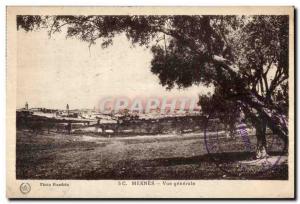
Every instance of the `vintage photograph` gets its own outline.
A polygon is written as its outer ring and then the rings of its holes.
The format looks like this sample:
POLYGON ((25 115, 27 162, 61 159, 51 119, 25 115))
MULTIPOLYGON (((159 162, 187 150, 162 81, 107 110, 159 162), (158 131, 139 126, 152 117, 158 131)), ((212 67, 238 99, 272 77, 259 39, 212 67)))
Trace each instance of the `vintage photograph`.
POLYGON ((255 181, 276 180, 286 182, 293 178, 293 174, 294 134, 290 127, 294 127, 294 62, 290 60, 294 53, 290 45, 293 27, 292 13, 280 14, 200 14, 137 14, 128 12, 123 14, 61 14, 32 14, 16 12, 14 26, 15 60, 15 157, 14 161, 15 179, 21 181, 20 192, 28 195, 32 189, 30 181, 58 180, 62 181, 75 180, 116 180, 123 185, 122 181, 135 180, 129 184, 134 186, 153 185, 167 185, 168 181, 175 180, 182 186, 193 186, 195 180, 230 181, 234 180, 255 181))

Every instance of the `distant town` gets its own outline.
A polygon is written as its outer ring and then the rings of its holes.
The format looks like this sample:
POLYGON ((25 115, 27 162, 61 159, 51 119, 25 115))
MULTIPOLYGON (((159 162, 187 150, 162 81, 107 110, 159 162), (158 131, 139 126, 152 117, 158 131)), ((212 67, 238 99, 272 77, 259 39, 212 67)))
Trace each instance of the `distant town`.
POLYGON ((163 114, 159 107, 147 113, 146 114, 144 110, 142 113, 137 111, 131 111, 128 109, 123 109, 116 111, 111 109, 110 113, 105 112, 105 113, 101 112, 100 110, 95 107, 92 109, 84 108, 86 109, 71 109, 69 105, 70 104, 66 104, 66 109, 52 109, 40 107, 34 107, 30 108, 27 101, 23 108, 17 109, 18 113, 24 112, 28 112, 28 114, 44 117, 51 118, 64 119, 68 119, 73 118, 71 119, 90 120, 100 120, 104 123, 107 119, 109 123, 118 118, 142 119, 150 119, 168 117, 193 116, 200 115, 201 111, 197 110, 192 111, 187 109, 183 111, 177 108, 174 112, 167 111, 163 114))
POLYGON ((126 109, 120 110, 117 112, 113 110, 109 113, 105 113, 99 112, 96 108, 90 109, 73 109, 67 104, 64 110, 59 109, 39 108, 34 107, 30 109, 28 101, 23 108, 17 109, 17 128, 22 128, 31 129, 34 131, 46 130, 51 131, 55 130, 56 132, 77 133, 88 132, 106 134, 128 134, 132 133, 139 134, 143 134, 168 133, 172 131, 181 132, 195 131, 195 129, 200 129, 200 123, 199 119, 202 118, 200 111, 195 111, 185 110, 184 112, 178 110, 162 113, 159 108, 150 111, 146 113, 142 113, 126 109))

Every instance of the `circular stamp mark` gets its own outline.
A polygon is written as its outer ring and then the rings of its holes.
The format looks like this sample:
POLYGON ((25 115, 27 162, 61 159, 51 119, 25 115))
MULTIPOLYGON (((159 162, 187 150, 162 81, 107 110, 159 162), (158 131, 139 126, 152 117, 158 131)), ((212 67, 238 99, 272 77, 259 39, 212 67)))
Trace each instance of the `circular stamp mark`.
POLYGON ((206 149, 211 159, 224 174, 223 177, 229 176, 234 177, 241 177, 252 178, 272 170, 286 160, 283 157, 284 153, 287 148, 287 144, 278 137, 273 136, 267 138, 268 148, 270 152, 270 156, 264 158, 258 159, 255 158, 256 146, 256 135, 248 132, 253 130, 250 129, 246 123, 241 122, 235 126, 235 137, 228 137, 226 130, 217 117, 211 118, 209 114, 204 129, 204 137, 206 149))
POLYGON ((20 185, 20 189, 21 193, 26 194, 27 194, 31 191, 31 187, 29 183, 23 183, 20 185))

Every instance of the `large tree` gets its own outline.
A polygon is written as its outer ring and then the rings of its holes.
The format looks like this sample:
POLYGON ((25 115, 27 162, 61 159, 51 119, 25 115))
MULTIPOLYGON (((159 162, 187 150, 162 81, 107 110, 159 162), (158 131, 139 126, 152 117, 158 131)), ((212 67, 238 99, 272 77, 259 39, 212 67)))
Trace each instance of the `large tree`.
POLYGON ((151 48, 153 55, 151 71, 159 77, 160 83, 168 89, 176 87, 183 88, 200 84, 214 87, 218 91, 214 93, 211 99, 217 99, 236 109, 240 108, 248 118, 250 118, 256 128, 257 142, 257 147, 259 154, 266 149, 266 140, 265 133, 267 127, 287 142, 288 132, 287 118, 288 110, 288 41, 289 31, 288 16, 210 16, 206 15, 162 16, 149 15, 145 16, 138 15, 122 16, 17 16, 17 28, 31 31, 36 29, 47 28, 50 36, 56 32, 66 32, 66 37, 74 37, 87 42, 91 45, 100 42, 104 48, 113 43, 113 38, 123 32, 132 43, 151 48))

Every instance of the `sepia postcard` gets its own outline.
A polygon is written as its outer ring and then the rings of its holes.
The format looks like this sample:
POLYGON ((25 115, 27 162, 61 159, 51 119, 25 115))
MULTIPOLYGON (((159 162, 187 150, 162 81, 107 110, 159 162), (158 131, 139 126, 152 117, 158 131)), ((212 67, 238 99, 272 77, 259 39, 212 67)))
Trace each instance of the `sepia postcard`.
POLYGON ((6 150, 7 167, 6 182, 7 198, 85 198, 164 199, 187 198, 200 199, 245 198, 295 199, 295 122, 294 29, 294 6, 272 7, 119 7, 7 6, 7 48, 6 113, 7 121, 6 150))

